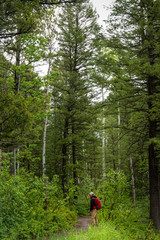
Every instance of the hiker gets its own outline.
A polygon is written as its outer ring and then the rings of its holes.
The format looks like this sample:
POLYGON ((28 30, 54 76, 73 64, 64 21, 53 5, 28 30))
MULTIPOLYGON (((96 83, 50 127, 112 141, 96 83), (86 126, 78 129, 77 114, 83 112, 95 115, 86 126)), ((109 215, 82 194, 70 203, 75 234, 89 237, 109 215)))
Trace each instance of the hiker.
POLYGON ((98 225, 98 221, 97 214, 98 207, 96 206, 95 199, 99 201, 96 197, 93 192, 90 192, 89 195, 91 199, 90 203, 90 207, 91 217, 93 225, 97 225, 96 226, 98 225))

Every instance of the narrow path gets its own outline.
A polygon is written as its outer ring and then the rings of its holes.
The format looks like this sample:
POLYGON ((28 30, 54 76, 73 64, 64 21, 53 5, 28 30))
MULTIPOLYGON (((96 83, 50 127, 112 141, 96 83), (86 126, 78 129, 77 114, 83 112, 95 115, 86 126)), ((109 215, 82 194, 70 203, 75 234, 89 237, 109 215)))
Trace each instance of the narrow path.
POLYGON ((87 231, 88 229, 88 227, 91 223, 91 217, 89 216, 81 216, 83 217, 78 217, 78 222, 75 228, 75 229, 79 231, 83 230, 87 231))
MULTIPOLYGON (((88 230, 88 226, 91 225, 91 216, 79 216, 78 219, 78 221, 75 227, 73 228, 77 231, 80 232, 82 230, 86 231, 88 230)), ((61 231, 59 234, 58 232, 56 239, 58 240, 61 235, 66 236, 69 234, 66 232, 62 233, 61 231)))

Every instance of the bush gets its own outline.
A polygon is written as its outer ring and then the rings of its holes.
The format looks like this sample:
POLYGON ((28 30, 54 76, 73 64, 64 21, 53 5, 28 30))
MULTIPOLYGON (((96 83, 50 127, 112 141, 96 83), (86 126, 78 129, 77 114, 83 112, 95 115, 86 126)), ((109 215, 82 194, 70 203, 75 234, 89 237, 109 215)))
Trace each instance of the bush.
POLYGON ((76 218, 76 214, 68 208, 63 200, 61 191, 55 181, 46 185, 43 180, 28 174, 24 174, 21 176, 12 176, 14 177, 1 176, 0 187, 0 238, 3 239, 30 239, 30 238, 43 236, 56 231, 69 228, 72 223, 76 218), (47 198, 47 204, 45 200, 46 200, 47 198))
POLYGON ((111 170, 108 173, 98 189, 98 195, 101 199, 102 203, 101 218, 105 219, 106 220, 110 219, 112 220, 116 218, 119 216, 119 212, 122 205, 129 201, 130 203, 129 193, 128 188, 129 190, 129 186, 130 186, 124 173, 122 172, 111 170))
POLYGON ((93 180, 92 180, 88 177, 87 177, 79 183, 79 186, 77 195, 78 197, 75 203, 76 210, 79 216, 88 215, 89 215, 90 211, 90 200, 89 193, 90 193, 93 188, 94 190, 94 185, 93 180))

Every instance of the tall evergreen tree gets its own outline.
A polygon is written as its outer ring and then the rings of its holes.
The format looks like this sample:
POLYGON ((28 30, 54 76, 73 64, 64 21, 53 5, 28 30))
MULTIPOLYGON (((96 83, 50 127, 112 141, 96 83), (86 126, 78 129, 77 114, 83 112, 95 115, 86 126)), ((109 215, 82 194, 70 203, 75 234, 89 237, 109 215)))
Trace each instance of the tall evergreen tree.
MULTIPOLYGON (((160 8, 160 2, 157 0, 151 0, 147 1, 143 0, 136 1, 116 0, 114 6, 110 23, 111 27, 108 31, 112 40, 108 42, 110 47, 114 48, 120 57, 119 58, 119 66, 127 73, 117 77, 117 91, 122 93, 121 99, 127 99, 127 108, 132 113, 132 126, 138 126, 140 132, 144 133, 144 128, 146 133, 142 135, 147 136, 149 148, 148 150, 149 166, 150 194, 150 216, 153 221, 156 228, 160 229, 160 200, 159 202, 160 194, 160 170, 159 139, 159 119, 160 117, 158 109, 159 101, 159 67, 160 63, 159 59, 160 55, 159 45, 160 39, 160 34, 159 30, 160 22, 159 12, 160 8), (127 89, 128 83, 131 84, 125 96, 123 89, 127 89)), ((123 104, 124 101, 120 102, 123 104)))
POLYGON ((89 77, 91 66, 90 62, 93 57, 95 47, 94 42, 99 31, 99 28, 96 22, 96 15, 88 1, 80 1, 80 3, 70 5, 66 5, 63 9, 63 13, 60 13, 58 27, 59 27, 58 34, 58 45, 59 49, 53 65, 53 70, 59 71, 59 76, 53 81, 54 111, 54 117, 60 119, 59 126, 60 133, 59 138, 61 146, 61 171, 63 191, 65 192, 66 185, 66 181, 68 181, 68 173, 72 174, 73 182, 75 186, 78 184, 79 170, 84 164, 84 143, 87 138, 87 128, 92 119, 91 113, 92 111, 91 101, 92 95, 91 83, 89 77), (66 170, 68 165, 70 170, 66 170))

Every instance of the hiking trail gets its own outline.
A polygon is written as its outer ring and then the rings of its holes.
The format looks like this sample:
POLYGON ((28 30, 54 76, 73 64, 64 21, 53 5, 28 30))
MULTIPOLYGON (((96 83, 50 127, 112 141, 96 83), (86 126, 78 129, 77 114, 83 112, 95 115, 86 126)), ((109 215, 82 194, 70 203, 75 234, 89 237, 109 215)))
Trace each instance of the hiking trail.
POLYGON ((80 216, 79 215, 77 224, 75 228, 75 229, 79 231, 83 230, 87 231, 88 229, 88 227, 91 223, 91 216, 80 216))
MULTIPOLYGON (((77 223, 74 227, 75 230, 79 232, 82 230, 83 231, 88 231, 88 226, 91 225, 91 216, 79 216, 77 220, 77 223)), ((67 236, 68 234, 68 232, 59 232, 56 237, 57 240, 58 240, 60 236, 67 236)))

